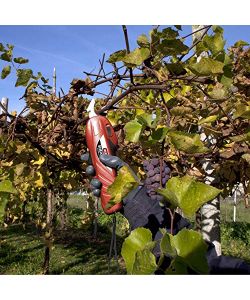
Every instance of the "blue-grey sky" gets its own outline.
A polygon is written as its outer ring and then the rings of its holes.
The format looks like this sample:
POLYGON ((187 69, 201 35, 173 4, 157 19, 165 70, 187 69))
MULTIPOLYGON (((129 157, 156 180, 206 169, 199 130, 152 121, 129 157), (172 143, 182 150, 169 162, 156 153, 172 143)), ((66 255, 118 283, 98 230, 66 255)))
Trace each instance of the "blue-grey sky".
MULTIPOLYGON (((56 67, 57 73, 57 86, 62 87, 65 92, 69 90, 70 83, 73 78, 84 78, 83 71, 91 72, 89 71, 98 72, 99 62, 104 52, 107 58, 113 52, 125 48, 125 45, 122 27, 117 25, 107 26, 103 26, 99 25, 95 26, 49 26, 45 25, 41 26, 36 25, 30 26, 0 26, 0 42, 5 43, 9 43, 15 45, 14 56, 22 56, 29 59, 29 63, 23 67, 31 68, 34 72, 40 71, 46 77, 51 79, 54 65, 56 67)), ((0 97, 8 97, 10 100, 9 105, 10 111, 20 111, 24 105, 23 100, 18 100, 22 95, 25 90, 21 87, 15 88, 15 75, 11 74, 4 80, 0 80, 0 97)), ((227 42, 226 46, 230 46, 240 39, 250 42, 250 26, 233 26, 223 26, 224 30, 224 35, 227 42)), ((128 32, 131 50, 136 47, 136 40, 138 36, 143 33, 147 34, 153 26, 136 26, 128 26, 128 32)), ((183 26, 182 37, 191 32, 191 26, 183 26)), ((6 65, 6 62, 0 61, 0 68, 6 65)), ((191 40, 185 41, 189 44, 191 40)))

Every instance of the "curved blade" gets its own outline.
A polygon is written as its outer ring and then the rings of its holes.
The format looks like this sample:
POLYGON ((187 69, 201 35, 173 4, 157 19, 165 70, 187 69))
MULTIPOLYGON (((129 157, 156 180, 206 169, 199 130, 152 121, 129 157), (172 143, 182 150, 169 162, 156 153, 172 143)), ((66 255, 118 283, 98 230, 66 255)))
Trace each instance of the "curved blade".
POLYGON ((93 98, 90 102, 90 103, 87 109, 87 112, 89 112, 89 118, 96 116, 98 115, 96 114, 94 109, 95 103, 95 99, 93 98))

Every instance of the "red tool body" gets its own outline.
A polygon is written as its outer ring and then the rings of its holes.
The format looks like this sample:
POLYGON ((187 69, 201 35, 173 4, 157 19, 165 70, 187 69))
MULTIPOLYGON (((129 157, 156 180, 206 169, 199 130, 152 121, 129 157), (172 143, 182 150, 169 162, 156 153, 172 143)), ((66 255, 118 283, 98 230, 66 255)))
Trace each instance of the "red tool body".
POLYGON ((115 155, 115 152, 118 146, 118 140, 113 128, 110 122, 103 116, 97 115, 92 113, 86 125, 86 136, 87 146, 89 150, 94 168, 95 168, 96 174, 95 178, 102 182, 101 195, 101 204, 103 209, 106 214, 111 214, 120 210, 122 206, 121 202, 117 204, 108 209, 106 206, 109 201, 111 197, 107 191, 108 186, 112 184, 116 177, 116 170, 106 166, 101 162, 99 158, 101 154, 115 155))

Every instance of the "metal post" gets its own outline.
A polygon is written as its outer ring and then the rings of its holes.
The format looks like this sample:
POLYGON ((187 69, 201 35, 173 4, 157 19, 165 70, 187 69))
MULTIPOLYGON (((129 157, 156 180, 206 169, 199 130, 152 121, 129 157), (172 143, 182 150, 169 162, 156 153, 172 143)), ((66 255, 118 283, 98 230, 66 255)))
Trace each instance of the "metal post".
POLYGON ((236 222, 236 212, 237 198, 237 189, 235 189, 234 194, 234 203, 233 218, 233 222, 236 222))
POLYGON ((53 95, 56 96, 56 69, 54 66, 53 75, 53 95))

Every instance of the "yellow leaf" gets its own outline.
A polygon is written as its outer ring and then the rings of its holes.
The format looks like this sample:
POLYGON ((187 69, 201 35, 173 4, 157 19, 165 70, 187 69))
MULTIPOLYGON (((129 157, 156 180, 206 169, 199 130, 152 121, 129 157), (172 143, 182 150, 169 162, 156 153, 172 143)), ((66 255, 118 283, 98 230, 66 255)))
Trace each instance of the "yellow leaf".
POLYGON ((41 173, 39 172, 38 171, 35 175, 36 179, 38 176, 38 179, 34 182, 36 187, 39 187, 37 188, 42 187, 43 187, 44 183, 43 185, 43 178, 41 173))
POLYGON ((20 145, 17 145, 17 150, 15 152, 18 154, 20 154, 27 146, 24 144, 20 145))
POLYGON ((42 165, 43 164, 45 160, 44 156, 39 156, 39 159, 36 161, 32 160, 31 163, 32 161, 33 165, 42 165))
POLYGON ((44 221, 41 225, 41 227, 43 230, 46 226, 46 223, 44 221))
POLYGON ((121 202, 124 197, 132 190, 136 188, 139 184, 139 180, 129 167, 125 165, 118 171, 118 175, 113 183, 109 186, 107 190, 111 197, 110 200, 105 208, 109 208, 116 204, 121 202))
POLYGON ((11 162, 2 162, 1 165, 4 166, 12 166, 13 165, 13 161, 9 161, 11 162))

